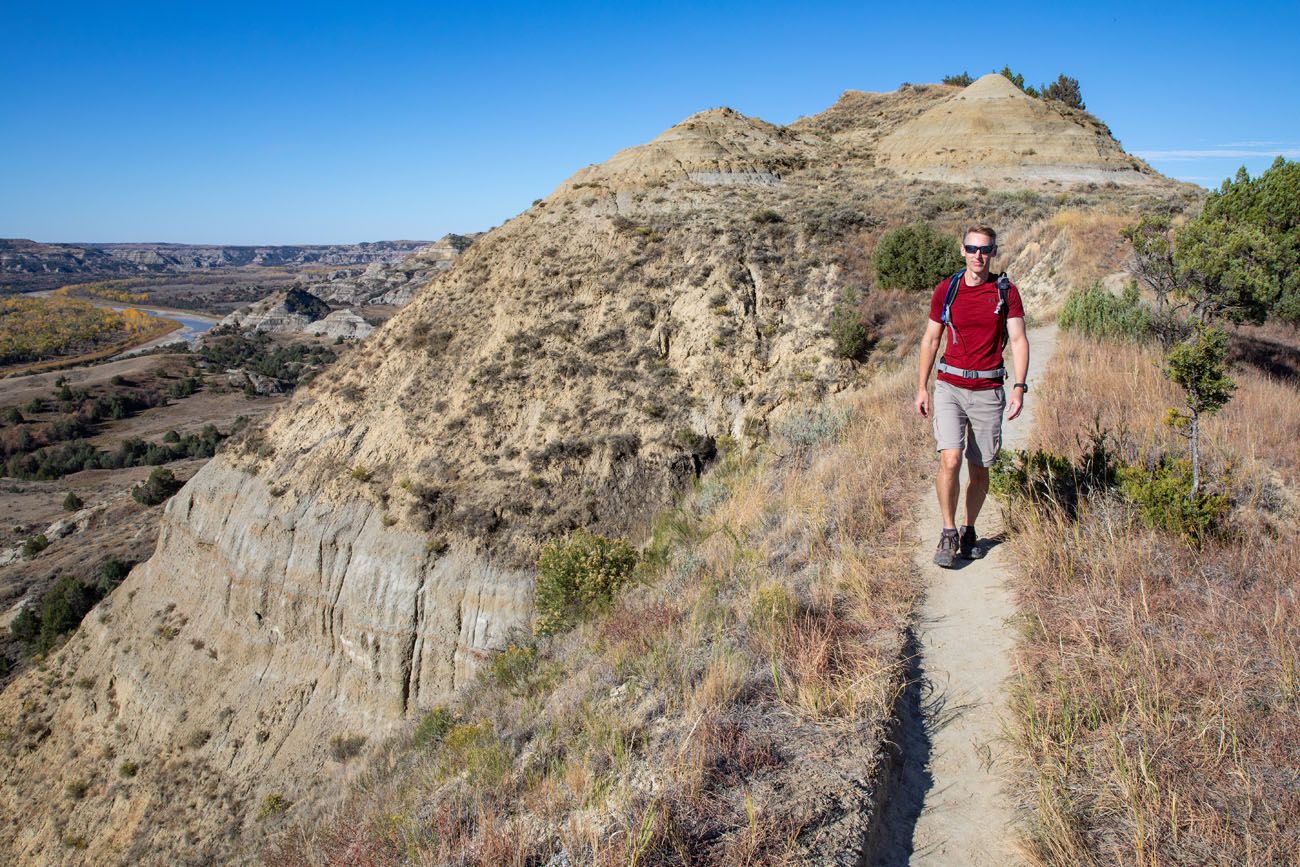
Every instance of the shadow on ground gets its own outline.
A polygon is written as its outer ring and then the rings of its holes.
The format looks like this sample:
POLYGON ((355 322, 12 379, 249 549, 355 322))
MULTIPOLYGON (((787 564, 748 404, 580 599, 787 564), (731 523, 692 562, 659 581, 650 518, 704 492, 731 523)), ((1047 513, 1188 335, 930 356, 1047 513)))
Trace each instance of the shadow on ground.
POLYGON ((873 857, 866 859, 864 863, 870 867, 899 867, 907 864, 912 854, 914 831, 933 780, 928 769, 931 747, 926 718, 936 719, 936 711, 942 717, 942 709, 933 707, 933 690, 924 675, 920 644, 913 629, 909 627, 904 650, 908 661, 905 673, 905 688, 897 706, 899 724, 896 744, 897 776, 892 794, 884 809, 881 819, 879 844, 873 857))

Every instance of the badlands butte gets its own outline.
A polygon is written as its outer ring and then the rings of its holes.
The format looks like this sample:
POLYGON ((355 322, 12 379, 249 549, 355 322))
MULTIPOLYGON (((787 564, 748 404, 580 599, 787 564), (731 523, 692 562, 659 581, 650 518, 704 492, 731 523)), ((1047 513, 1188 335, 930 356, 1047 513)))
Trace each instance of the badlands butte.
POLYGON ((479 238, 394 317, 260 426, 227 445, 166 505, 157 551, 88 616, 67 645, 9 686, 0 702, 0 849, 10 864, 226 863, 256 861, 279 825, 258 814, 273 794, 307 820, 347 789, 349 767, 331 758, 331 739, 356 733, 376 745, 471 685, 487 660, 530 629, 536 558, 543 542, 579 527, 641 543, 651 518, 711 469, 723 444, 743 452, 761 446, 783 420, 860 388, 909 353, 924 316, 923 294, 877 309, 874 349, 860 362, 837 358, 827 326, 846 286, 873 292, 867 257, 883 230, 925 218, 954 235, 969 221, 990 222, 1005 234, 1003 261, 1036 317, 1045 315, 1070 286, 1113 274, 1122 255, 1118 228, 1145 212, 1179 213, 1200 195, 1126 154, 1101 121, 1082 111, 1027 96, 1001 76, 985 76, 969 86, 907 86, 888 94, 848 92, 826 111, 781 127, 722 108, 695 114, 650 141, 582 170, 520 215, 479 238))

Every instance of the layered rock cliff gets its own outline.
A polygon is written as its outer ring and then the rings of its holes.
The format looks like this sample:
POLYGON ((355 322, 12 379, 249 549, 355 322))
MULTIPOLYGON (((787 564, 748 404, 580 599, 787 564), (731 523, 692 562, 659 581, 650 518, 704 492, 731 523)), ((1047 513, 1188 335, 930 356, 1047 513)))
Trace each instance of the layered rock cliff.
MULTIPOLYGON (((722 436, 744 446, 763 440, 772 420, 860 381, 864 368, 835 356, 826 323, 845 286, 870 287, 863 253, 887 225, 926 215, 954 232, 973 219, 1004 227, 1004 250, 1015 256, 1019 238, 1044 236, 1054 212, 1181 207, 1185 191, 1153 173, 1125 190, 1074 188, 1061 197, 1008 195, 1025 186, 1005 164, 991 189, 901 180, 880 142, 963 96, 956 88, 935 86, 888 94, 848 94, 824 114, 783 128, 721 108, 693 115, 654 140, 582 170, 531 209, 481 238, 341 364, 319 376, 266 425, 220 453, 167 506, 157 552, 90 616, 68 646, 10 689, 0 704, 0 723, 8 733, 0 801, 11 821, 0 829, 0 846, 21 860, 107 863, 239 858, 258 834, 258 805, 273 794, 299 804, 324 795, 346 770, 329 758, 332 737, 380 738, 466 683, 486 658, 531 622, 532 563, 543 540, 578 527, 636 538, 648 518, 706 469, 722 436)), ((1010 144, 1056 134, 1027 122, 1010 144)), ((1021 255, 1027 274, 1040 262, 1021 255)))
POLYGON ((66 283, 156 275, 216 272, 238 269, 274 268, 296 270, 307 266, 364 267, 396 262, 425 247, 425 241, 384 241, 353 244, 288 246, 241 246, 133 243, 91 244, 42 243, 24 239, 0 239, 0 291, 27 291, 57 287, 66 283))

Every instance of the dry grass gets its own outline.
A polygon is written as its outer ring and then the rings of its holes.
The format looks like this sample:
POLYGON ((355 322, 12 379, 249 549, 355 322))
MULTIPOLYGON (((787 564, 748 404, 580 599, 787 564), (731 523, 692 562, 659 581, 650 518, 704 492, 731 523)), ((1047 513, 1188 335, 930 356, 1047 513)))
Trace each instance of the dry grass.
MULTIPOLYGON (((1049 508, 1017 508, 1013 544, 1021 568, 1016 587, 1022 612, 1014 737, 1022 760, 1024 804, 1031 819, 1028 846, 1036 862, 1048 864, 1295 864, 1300 847, 1300 764, 1294 753, 1300 730, 1300 600, 1295 596, 1300 562, 1294 491, 1279 488, 1274 465, 1294 484, 1294 432, 1300 429, 1300 405, 1294 387, 1249 371, 1238 371, 1240 390, 1224 414, 1209 426, 1211 471, 1236 500, 1231 532, 1197 553, 1174 539, 1143 527, 1119 498, 1096 496, 1072 520, 1049 508)), ((1159 447, 1182 447, 1158 422, 1173 396, 1147 349, 1092 345, 1063 336, 1041 393, 1037 433, 1040 447, 1077 454, 1095 418, 1112 431, 1123 429, 1121 457, 1131 460, 1159 447)))
POLYGON ((904 369, 879 378, 856 399, 850 412, 787 421, 787 433, 757 458, 727 457, 683 504, 657 521, 654 541, 669 552, 643 585, 624 593, 606 615, 538 647, 534 667, 505 686, 486 675, 455 708, 458 722, 431 751, 397 747, 352 801, 331 819, 287 833, 266 859, 273 864, 537 864, 563 849, 575 864, 794 864, 820 860, 832 848, 861 842, 834 836, 834 805, 813 793, 879 784, 871 777, 901 681, 903 637, 917 591, 906 517, 928 450, 922 446, 926 431, 910 414, 911 372, 904 369), (808 442, 807 430, 821 431, 819 442, 808 442), (900 446, 916 459, 899 460, 900 446))

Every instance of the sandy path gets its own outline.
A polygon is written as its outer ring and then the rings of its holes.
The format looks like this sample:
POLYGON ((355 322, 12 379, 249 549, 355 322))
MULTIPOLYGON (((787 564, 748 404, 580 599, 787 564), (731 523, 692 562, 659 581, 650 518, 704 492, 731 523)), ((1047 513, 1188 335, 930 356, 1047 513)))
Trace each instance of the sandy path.
MULTIPOLYGON (((1012 673, 1013 632, 1007 621, 1016 611, 1005 581, 1010 564, 1005 548, 997 544, 982 561, 960 561, 960 568, 946 571, 931 564, 941 522, 933 488, 928 488, 919 507, 916 557, 928 589, 916 627, 915 684, 901 703, 902 782, 884 817, 884 840, 876 865, 961 865, 965 867, 1018 865, 1010 800, 1003 791, 1006 768, 1002 738, 1003 683, 1012 673)), ((1040 381, 1055 344, 1055 326, 1031 329, 1030 391, 1020 418, 1004 424, 1004 448, 1025 448, 1034 415, 1033 384, 1040 381)), ((1000 540, 1004 531, 1000 505, 990 496, 976 525, 981 537, 1000 540)))

